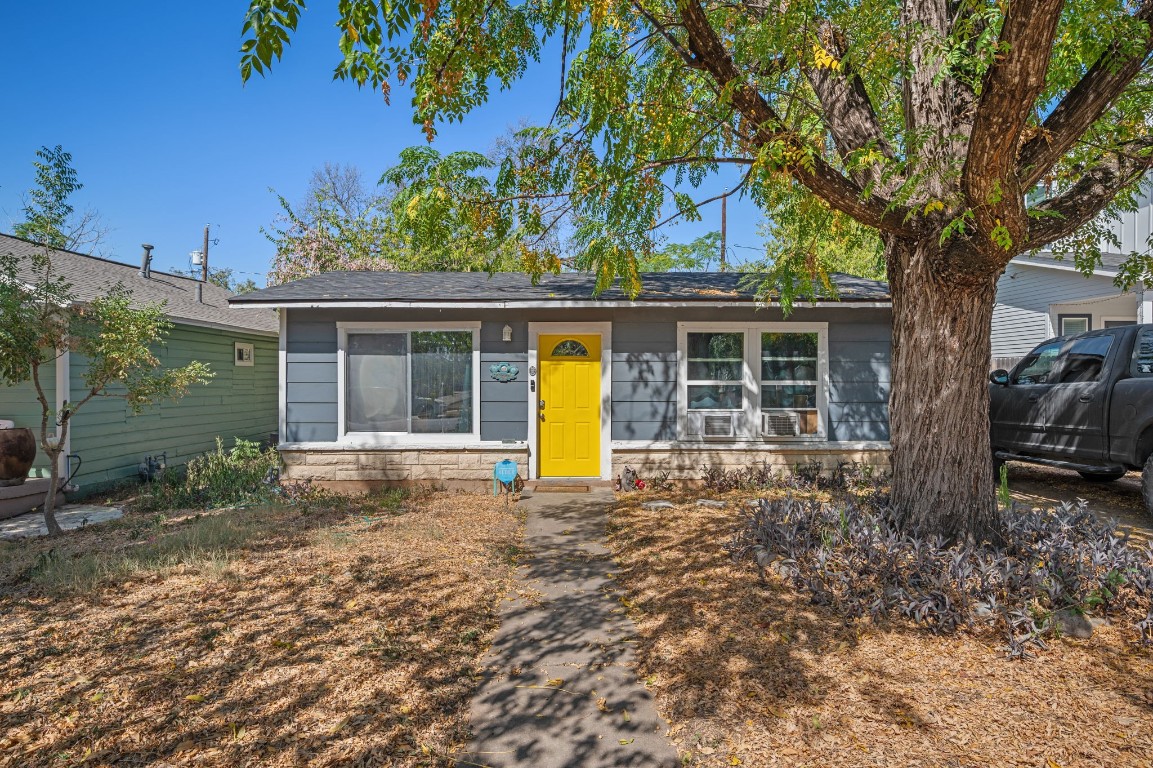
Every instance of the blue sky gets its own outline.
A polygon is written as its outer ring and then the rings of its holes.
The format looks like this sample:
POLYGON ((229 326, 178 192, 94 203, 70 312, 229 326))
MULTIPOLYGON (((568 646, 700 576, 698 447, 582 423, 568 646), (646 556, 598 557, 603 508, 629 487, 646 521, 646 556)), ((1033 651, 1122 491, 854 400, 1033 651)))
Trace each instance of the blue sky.
MULTIPOLYGON (((262 283, 273 249, 259 229, 271 223, 279 210, 271 188, 294 202, 302 197, 312 170, 327 162, 356 165, 370 181, 394 163, 401 148, 426 141, 419 126, 413 124, 407 89, 394 90, 393 105, 386 106, 378 94, 330 79, 338 57, 335 0, 311 2, 289 51, 269 77, 241 84, 237 63, 245 0, 205 0, 196 4, 129 1, 108 4, 66 0, 54 3, 3 3, 0 7, 0 72, 4 72, 4 119, 0 120, 0 231, 9 232, 22 217, 21 195, 34 184, 32 162, 40 145, 64 145, 85 188, 73 198, 77 209, 95 208, 112 231, 103 247, 120 261, 136 262, 143 242, 153 243, 156 269, 187 268, 189 252, 200 247, 204 224, 212 224, 212 265, 231 268, 262 283)), ((487 151, 495 138, 520 121, 546 122, 553 109, 560 62, 546 60, 510 91, 497 93, 461 125, 443 125, 433 146, 443 152, 465 149, 487 151)), ((739 258, 755 258, 761 214, 753 204, 729 202, 729 241, 739 258)), ((705 222, 678 225, 665 231, 670 240, 684 242, 719 226, 719 206, 704 210, 705 222)), ((733 182, 719 178, 702 196, 733 182)))

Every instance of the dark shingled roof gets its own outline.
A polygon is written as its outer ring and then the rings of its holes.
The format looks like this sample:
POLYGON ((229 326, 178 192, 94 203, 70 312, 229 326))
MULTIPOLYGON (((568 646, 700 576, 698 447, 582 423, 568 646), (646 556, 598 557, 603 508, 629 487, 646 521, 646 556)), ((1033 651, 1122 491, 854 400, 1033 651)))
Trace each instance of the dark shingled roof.
MULTIPOLYGON (((131 291, 133 302, 138 305, 165 302, 166 312, 171 321, 276 334, 279 330, 279 322, 275 312, 265 309, 232 309, 227 305, 232 293, 211 283, 203 284, 203 302, 196 302, 196 279, 152 270, 148 279, 141 277, 139 265, 132 265, 64 250, 50 249, 50 257, 54 271, 71 284, 71 289, 80 301, 89 301, 119 282, 131 291)), ((0 253, 12 253, 19 258, 18 274, 25 282, 33 282, 37 277, 30 272, 28 257, 41 250, 41 246, 19 238, 0 234, 0 253)))
MULTIPOLYGON (((535 287, 525 273, 456 272, 452 273, 361 271, 356 272, 328 272, 236 297, 229 302, 235 305, 262 304, 272 306, 320 303, 389 302, 436 303, 490 303, 507 302, 548 304, 555 302, 627 302, 629 298, 616 286, 593 297, 594 275, 586 273, 545 274, 535 287)), ((642 274, 642 291, 635 301, 639 303, 694 302, 754 302, 754 290, 744 286, 746 273, 719 273, 674 272, 642 274)), ((836 273, 832 279, 842 302, 887 302, 891 297, 886 283, 836 273)))
MULTIPOLYGON (((1070 268, 1075 268, 1075 261, 1072 255, 1059 256, 1051 252, 1043 251, 1033 254, 1025 254, 1014 258, 1012 262, 1022 264, 1033 264, 1041 266, 1064 266, 1070 268)), ((1129 255, 1110 253, 1101 253, 1101 265, 1095 271, 1103 271, 1112 273, 1117 271, 1121 264, 1129 259, 1129 255)))

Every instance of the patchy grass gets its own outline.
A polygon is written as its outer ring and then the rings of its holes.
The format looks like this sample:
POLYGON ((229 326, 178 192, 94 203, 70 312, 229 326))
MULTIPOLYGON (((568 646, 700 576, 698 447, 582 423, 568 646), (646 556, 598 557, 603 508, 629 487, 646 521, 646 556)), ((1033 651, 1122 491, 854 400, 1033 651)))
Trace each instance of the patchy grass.
POLYGON ((438 493, 415 498, 395 493, 356 503, 333 499, 319 508, 265 507, 205 514, 128 514, 123 520, 69 533, 60 538, 7 544, 0 554, 0 766, 210 765, 215 766, 444 765, 467 736, 467 704, 479 680, 477 664, 496 627, 496 601, 507 591, 522 531, 515 511, 488 496, 438 493))
POLYGON ((740 506, 749 494, 728 493, 729 509, 697 508, 694 493, 666 494, 679 504, 675 510, 644 510, 639 503, 653 494, 624 494, 611 517, 610 545, 619 563, 618 575, 635 608, 639 673, 655 696, 686 766, 1027 766, 1038 768, 1149 766, 1153 748, 1153 653, 1137 646, 1131 626, 1101 626, 1090 641, 1057 640, 1036 661, 1007 661, 1000 637, 965 633, 940 638, 905 624, 847 623, 831 610, 814 604, 772 574, 762 583, 754 565, 734 564, 722 548, 742 524, 740 506))

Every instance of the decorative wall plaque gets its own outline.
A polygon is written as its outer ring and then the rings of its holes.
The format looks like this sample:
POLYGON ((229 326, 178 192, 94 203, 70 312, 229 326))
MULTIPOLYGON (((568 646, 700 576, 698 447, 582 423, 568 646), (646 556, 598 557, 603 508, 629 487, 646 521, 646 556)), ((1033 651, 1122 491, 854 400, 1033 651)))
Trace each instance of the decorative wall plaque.
POLYGON ((502 383, 507 383, 516 380, 520 370, 516 366, 506 362, 492 364, 489 369, 491 378, 502 383))

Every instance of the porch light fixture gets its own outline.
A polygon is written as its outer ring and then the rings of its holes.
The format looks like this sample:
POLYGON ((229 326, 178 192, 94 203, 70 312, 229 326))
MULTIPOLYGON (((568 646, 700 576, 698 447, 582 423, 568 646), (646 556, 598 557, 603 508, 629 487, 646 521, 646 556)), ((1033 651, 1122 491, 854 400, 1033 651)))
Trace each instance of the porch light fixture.
POLYGON ((511 342, 512 340, 513 329, 510 325, 506 324, 503 328, 502 334, 502 338, 504 342, 511 342))

